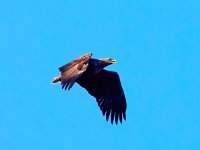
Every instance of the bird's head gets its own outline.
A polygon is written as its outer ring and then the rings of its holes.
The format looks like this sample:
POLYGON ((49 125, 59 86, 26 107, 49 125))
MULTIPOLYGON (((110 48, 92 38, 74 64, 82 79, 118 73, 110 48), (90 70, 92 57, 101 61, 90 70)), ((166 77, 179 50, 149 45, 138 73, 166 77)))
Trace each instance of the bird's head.
POLYGON ((101 58, 100 60, 99 58, 99 63, 97 64, 103 68, 109 65, 116 63, 116 60, 111 58, 101 58))

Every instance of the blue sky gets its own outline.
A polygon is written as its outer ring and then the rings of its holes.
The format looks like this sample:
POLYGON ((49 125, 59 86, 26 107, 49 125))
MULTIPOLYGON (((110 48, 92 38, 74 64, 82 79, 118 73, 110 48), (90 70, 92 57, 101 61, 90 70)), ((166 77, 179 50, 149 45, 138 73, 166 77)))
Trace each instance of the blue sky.
POLYGON ((95 0, 97 1, 59 0, 28 1, 20 0, 1 0, 0 5, 0 48, 1 52, 0 59, 1 76, 0 87, 0 150, 64 150, 68 149, 77 150, 88 150, 93 149, 98 150, 107 149, 124 150, 200 150, 200 78, 199 60, 200 56, 200 46, 199 42, 200 36, 200 4, 198 0, 157 0, 151 1, 145 0, 137 1, 95 0), (126 96, 128 105, 127 114, 127 121, 117 126, 105 121, 94 99, 82 88, 76 85, 68 92, 62 91, 60 85, 51 85, 52 78, 59 74, 57 68, 79 56, 92 51, 95 58, 110 57, 118 59, 118 63, 106 69, 118 71, 126 96))

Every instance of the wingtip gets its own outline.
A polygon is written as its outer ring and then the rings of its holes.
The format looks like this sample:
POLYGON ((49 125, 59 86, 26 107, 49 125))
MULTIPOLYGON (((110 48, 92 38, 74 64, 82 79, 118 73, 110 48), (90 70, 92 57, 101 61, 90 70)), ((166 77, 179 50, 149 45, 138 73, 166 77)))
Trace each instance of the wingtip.
POLYGON ((123 112, 123 117, 126 122, 126 112, 123 112))

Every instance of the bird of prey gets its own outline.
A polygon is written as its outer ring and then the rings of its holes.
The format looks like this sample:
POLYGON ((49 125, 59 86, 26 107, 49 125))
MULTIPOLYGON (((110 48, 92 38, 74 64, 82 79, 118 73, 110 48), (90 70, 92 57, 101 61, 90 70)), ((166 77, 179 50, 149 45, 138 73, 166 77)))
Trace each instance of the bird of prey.
POLYGON ((115 119, 115 123, 118 124, 118 119, 122 124, 122 119, 126 120, 126 109, 127 107, 125 95, 122 87, 121 84, 118 73, 112 71, 108 71, 104 69, 105 67, 114 63, 116 63, 116 60, 111 58, 107 58, 97 59, 91 58, 92 54, 93 53, 88 53, 84 55, 83 55, 59 68, 61 75, 57 77, 55 77, 52 83, 55 84, 53 83, 61 82, 62 88, 63 89, 68 89, 68 90, 73 86, 75 82, 87 90, 89 94, 95 97, 98 104, 101 110, 103 115, 106 115, 106 120, 108 121, 110 115, 111 124, 115 119))

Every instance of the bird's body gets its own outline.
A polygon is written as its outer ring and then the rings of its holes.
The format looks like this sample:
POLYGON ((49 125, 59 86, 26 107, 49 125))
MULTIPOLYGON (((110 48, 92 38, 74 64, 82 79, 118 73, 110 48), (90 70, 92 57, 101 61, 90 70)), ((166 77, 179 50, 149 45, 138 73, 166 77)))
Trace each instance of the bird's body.
POLYGON ((60 76, 56 77, 52 83, 56 83, 60 81, 62 85, 62 88, 67 89, 69 90, 73 85, 76 82, 88 91, 90 95, 94 96, 104 116, 106 113, 106 120, 108 121, 109 116, 111 113, 111 123, 113 123, 115 117, 115 121, 117 125, 118 121, 118 118, 122 124, 122 119, 123 117, 126 121, 126 101, 125 97, 120 81, 118 74, 115 72, 108 71, 103 69, 107 66, 116 62, 116 60, 110 58, 96 59, 91 58, 92 54, 93 53, 88 53, 74 60, 59 68, 60 73, 62 74, 60 76))

